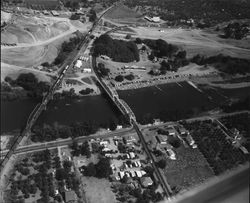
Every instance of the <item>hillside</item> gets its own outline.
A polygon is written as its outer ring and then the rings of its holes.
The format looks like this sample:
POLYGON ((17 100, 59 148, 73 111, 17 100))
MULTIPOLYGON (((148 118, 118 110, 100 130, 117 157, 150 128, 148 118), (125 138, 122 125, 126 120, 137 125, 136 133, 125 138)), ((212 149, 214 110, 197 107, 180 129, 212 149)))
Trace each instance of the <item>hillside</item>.
POLYGON ((178 21, 181 19, 189 19, 191 18, 197 21, 202 20, 207 21, 211 24, 215 24, 220 22, 227 21, 234 19, 246 19, 250 18, 250 0, 240 0, 242 1, 234 0, 174 0, 153 0, 155 1, 147 0, 126 0, 126 4, 131 8, 135 8, 135 6, 139 10, 144 14, 159 15, 162 19, 170 21, 178 21))

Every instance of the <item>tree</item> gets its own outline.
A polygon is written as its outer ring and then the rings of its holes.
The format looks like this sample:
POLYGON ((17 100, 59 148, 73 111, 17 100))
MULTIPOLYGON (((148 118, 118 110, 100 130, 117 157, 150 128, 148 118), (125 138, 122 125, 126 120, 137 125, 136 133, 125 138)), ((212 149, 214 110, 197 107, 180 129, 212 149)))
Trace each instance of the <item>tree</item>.
POLYGON ((115 77, 115 81, 120 82, 122 82, 124 79, 125 78, 121 75, 119 75, 115 77))
POLYGON ((133 74, 129 74, 129 75, 124 76, 124 78, 131 81, 135 79, 133 78, 135 78, 133 74))
POLYGON ((81 151, 81 155, 86 155, 87 158, 90 158, 91 154, 89 144, 86 140, 84 143, 83 141, 80 151, 81 151))
POLYGON ((127 34, 125 38, 127 39, 131 39, 131 34, 127 34))
POLYGON ((148 55, 148 59, 151 61, 153 61, 155 57, 155 55, 153 51, 149 54, 151 55, 148 55))
POLYGON ((139 38, 136 38, 135 43, 137 44, 141 44, 142 42, 143 41, 139 38))
POLYGON ((101 158, 97 164, 95 165, 96 171, 96 176, 100 178, 107 178, 112 174, 112 170, 110 166, 110 160, 107 158, 101 158))
POLYGON ((97 18, 97 16, 95 10, 91 9, 90 12, 89 20, 90 22, 94 22, 97 18))
POLYGON ((166 166, 166 160, 165 159, 161 159, 161 160, 157 162, 157 166, 162 169, 164 169, 166 166))
POLYGON ((76 14, 72 14, 70 18, 70 20, 79 20, 80 19, 80 15, 76 14))
POLYGON ((57 180, 60 180, 58 181, 65 179, 66 179, 66 173, 64 169, 62 168, 58 168, 56 171, 56 176, 55 176, 57 180))
POLYGON ((112 131, 116 130, 117 126, 117 124, 116 120, 112 119, 110 119, 109 124, 109 129, 112 131))

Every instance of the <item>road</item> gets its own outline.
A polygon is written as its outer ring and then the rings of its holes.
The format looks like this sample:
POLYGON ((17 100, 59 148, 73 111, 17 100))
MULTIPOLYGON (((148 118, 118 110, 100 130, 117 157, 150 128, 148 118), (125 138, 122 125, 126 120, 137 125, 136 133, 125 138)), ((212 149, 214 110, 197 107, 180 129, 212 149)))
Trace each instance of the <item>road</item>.
MULTIPOLYGON (((51 149, 56 148, 61 146, 65 146, 69 145, 73 143, 73 140, 70 138, 66 138, 68 139, 62 139, 54 141, 47 142, 34 144, 23 146, 18 147, 14 152, 14 154, 31 153, 35 151, 41 151, 47 149, 51 149)), ((129 133, 135 133, 134 129, 133 128, 129 128, 127 129, 123 129, 118 131, 106 133, 104 134, 99 134, 91 136, 83 136, 75 138, 75 142, 76 141, 79 143, 93 139, 97 139, 98 138, 103 139, 112 137, 117 136, 121 137, 126 135, 129 133)), ((2 155, 6 155, 8 151, 9 150, 5 150, 1 152, 2 155)))

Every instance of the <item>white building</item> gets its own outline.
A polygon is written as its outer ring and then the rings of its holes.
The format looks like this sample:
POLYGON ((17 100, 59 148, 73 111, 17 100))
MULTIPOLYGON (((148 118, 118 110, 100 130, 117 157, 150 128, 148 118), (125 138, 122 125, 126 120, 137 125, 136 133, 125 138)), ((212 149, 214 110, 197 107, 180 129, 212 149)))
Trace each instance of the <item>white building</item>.
POLYGON ((160 17, 154 17, 150 19, 152 20, 152 21, 156 23, 159 23, 160 21, 160 17))
POLYGON ((91 68, 84 68, 83 71, 85 73, 91 73, 91 68))
POLYGON ((82 65, 82 61, 81 60, 77 60, 75 64, 75 67, 80 68, 82 65))

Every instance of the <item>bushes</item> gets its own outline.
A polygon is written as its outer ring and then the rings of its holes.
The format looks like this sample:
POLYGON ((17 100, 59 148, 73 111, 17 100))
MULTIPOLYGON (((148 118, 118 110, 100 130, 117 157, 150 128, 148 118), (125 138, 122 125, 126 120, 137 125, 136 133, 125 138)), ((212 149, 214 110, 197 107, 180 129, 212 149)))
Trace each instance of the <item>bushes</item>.
POLYGON ((84 175, 89 176, 94 176, 100 178, 107 178, 112 174, 112 170, 110 166, 110 160, 107 158, 101 158, 97 164, 90 163, 89 165, 84 168, 84 175))
POLYGON ((84 89, 78 92, 83 95, 87 95, 91 93, 93 93, 94 90, 90 88, 85 88, 87 89, 84 89))
POLYGON ((123 82, 124 78, 122 75, 119 75, 115 77, 115 81, 119 82, 123 82))
POLYGON ((127 41, 118 40, 114 39, 107 35, 102 35, 94 41, 94 51, 93 55, 96 56, 102 55, 106 55, 113 59, 114 61, 121 62, 128 62, 139 61, 139 51, 135 43, 131 41, 127 42, 127 41))
POLYGON ((80 15, 76 14, 72 14, 70 18, 70 20, 79 20, 80 19, 80 15))

